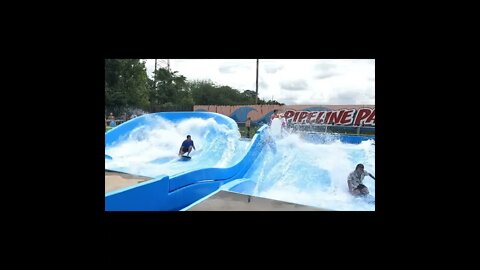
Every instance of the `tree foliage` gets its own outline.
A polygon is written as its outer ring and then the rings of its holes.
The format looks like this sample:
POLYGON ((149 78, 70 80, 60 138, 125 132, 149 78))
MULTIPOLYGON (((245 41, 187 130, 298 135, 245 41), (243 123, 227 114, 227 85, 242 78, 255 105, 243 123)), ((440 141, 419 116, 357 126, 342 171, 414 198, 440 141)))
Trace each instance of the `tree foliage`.
POLYGON ((145 64, 137 59, 105 59, 105 106, 107 110, 118 112, 122 110, 122 108, 131 108, 148 109, 149 105, 149 80, 146 71, 145 64))
MULTIPOLYGON (((180 106, 186 108, 190 108, 194 105, 250 105, 255 104, 256 91, 246 90, 242 92, 229 86, 221 85, 217 85, 209 80, 202 80, 188 81, 186 77, 168 69, 162 68, 158 69, 154 75, 153 79, 148 78, 145 66, 145 62, 138 59, 105 59, 105 109, 109 112, 114 112, 117 116, 120 112, 124 112, 134 108, 152 112, 172 108, 176 106, 180 106)), ((258 104, 273 104, 284 105, 274 100, 266 101, 258 98, 258 104)))
MULTIPOLYGON (((190 87, 193 99, 196 105, 250 105, 255 104, 255 99, 256 95, 255 91, 250 90, 246 90, 241 92, 228 86, 218 86, 209 80, 198 80, 190 83, 190 87)), ((274 100, 266 101, 258 98, 258 104, 270 104, 285 105, 274 100)))
POLYGON ((178 71, 171 72, 168 70, 163 68, 159 68, 154 76, 156 80, 156 84, 153 88, 150 93, 150 100, 153 105, 158 107, 163 104, 170 103, 173 105, 190 106, 194 105, 187 82, 186 77, 182 75, 177 75, 178 71))

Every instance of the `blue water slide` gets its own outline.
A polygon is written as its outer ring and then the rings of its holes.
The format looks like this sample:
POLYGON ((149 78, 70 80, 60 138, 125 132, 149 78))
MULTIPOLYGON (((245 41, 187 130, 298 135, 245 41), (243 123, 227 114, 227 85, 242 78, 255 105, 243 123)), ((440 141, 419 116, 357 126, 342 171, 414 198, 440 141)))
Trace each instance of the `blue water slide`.
MULTIPOLYGON (((263 131, 266 127, 266 125, 257 131, 244 157, 239 162, 232 166, 225 168, 206 168, 188 172, 177 174, 173 176, 163 175, 137 185, 109 192, 105 194, 105 211, 172 211, 179 210, 208 195, 217 190, 224 184, 234 179, 240 178, 243 173, 248 170, 263 147, 262 137, 263 131)), ((148 126, 152 115, 144 115, 124 123, 106 133, 106 146, 112 145, 119 141, 122 141, 128 135, 131 130, 144 125, 148 126)), ((202 118, 212 118, 220 124, 224 124, 233 129, 239 129, 234 120, 221 114, 206 112, 169 112, 167 113, 157 113, 162 117, 174 122, 193 117, 202 118)))

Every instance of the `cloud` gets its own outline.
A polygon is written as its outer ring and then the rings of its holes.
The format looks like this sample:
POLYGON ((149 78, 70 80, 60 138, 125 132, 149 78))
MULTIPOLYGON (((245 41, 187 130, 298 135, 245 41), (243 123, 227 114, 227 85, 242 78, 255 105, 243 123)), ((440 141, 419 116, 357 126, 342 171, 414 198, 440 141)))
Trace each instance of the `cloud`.
POLYGON ((221 73, 234 73, 243 69, 250 69, 250 67, 246 66, 243 64, 224 64, 219 67, 220 74, 221 73))
POLYGON ((280 64, 281 65, 277 64, 269 64, 265 65, 264 69, 266 72, 267 73, 275 73, 280 70, 282 70, 284 66, 280 64))
MULTIPOLYGON (((269 59, 260 59, 259 66, 259 95, 264 99, 273 99, 290 105, 301 104, 375 104, 375 59, 281 59, 277 60, 269 59)), ((190 80, 209 80, 220 85, 227 85, 239 90, 250 89, 255 92, 256 66, 256 59, 184 59, 180 60, 170 58, 171 70, 178 70, 180 75, 184 75, 190 80)), ((153 73, 154 59, 149 59, 146 64, 149 76, 153 73)))
POLYGON ((236 65, 223 65, 219 67, 220 74, 221 73, 231 73, 235 72, 236 65))
POLYGON ((314 78, 317 79, 323 79, 331 77, 336 75, 338 74, 334 71, 336 67, 336 65, 328 63, 321 63, 314 66, 315 73, 314 78))
POLYGON ((268 85, 265 81, 261 80, 260 80, 258 84, 258 87, 262 89, 267 89, 268 87, 268 85))
POLYGON ((334 73, 330 73, 326 74, 319 74, 313 77, 316 79, 323 79, 331 77, 337 75, 334 73))
POLYGON ((281 82, 281 87, 282 89, 296 91, 303 90, 307 89, 308 85, 306 81, 301 79, 300 80, 286 81, 281 82))
POLYGON ((365 104, 370 102, 366 101, 372 98, 368 95, 365 95, 365 93, 361 91, 355 90, 339 90, 335 91, 336 95, 332 96, 329 100, 329 103, 332 104, 345 105, 350 104, 354 105, 355 104, 365 104))
POLYGON ((285 97, 279 98, 276 100, 287 105, 297 104, 298 97, 296 96, 287 96, 285 97))
POLYGON ((330 71, 336 67, 336 65, 329 63, 322 63, 315 65, 315 67, 313 67, 317 70, 324 71, 330 71))

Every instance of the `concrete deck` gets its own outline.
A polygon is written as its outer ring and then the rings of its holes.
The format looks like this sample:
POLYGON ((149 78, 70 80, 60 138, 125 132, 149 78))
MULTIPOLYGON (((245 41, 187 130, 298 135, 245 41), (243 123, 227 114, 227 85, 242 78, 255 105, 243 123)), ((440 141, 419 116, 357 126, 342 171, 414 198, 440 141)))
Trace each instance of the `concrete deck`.
POLYGON ((188 209, 186 211, 328 211, 327 209, 323 209, 304 205, 269 199, 236 193, 225 191, 221 191, 188 209))
MULTIPOLYGON (((319 208, 287 202, 247 195, 226 191, 221 191, 188 209, 187 211, 330 211, 327 209, 319 208)), ((113 171, 105 170, 105 193, 127 187, 135 185, 142 182, 147 181, 154 178, 135 175, 113 171)))
POLYGON ((148 180, 152 179, 154 178, 149 177, 133 175, 125 173, 117 172, 113 171, 105 170, 105 193, 137 184, 148 180))

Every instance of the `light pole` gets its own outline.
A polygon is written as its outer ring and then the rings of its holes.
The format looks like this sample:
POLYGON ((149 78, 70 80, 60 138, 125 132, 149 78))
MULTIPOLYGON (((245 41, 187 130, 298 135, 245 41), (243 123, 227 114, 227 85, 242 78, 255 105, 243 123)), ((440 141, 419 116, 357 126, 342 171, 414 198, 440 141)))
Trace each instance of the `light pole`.
POLYGON ((258 71, 259 63, 259 59, 257 59, 256 64, 256 91, 255 104, 258 104, 258 71))
POLYGON ((157 59, 155 59, 155 63, 154 74, 154 89, 156 86, 156 80, 157 66, 157 59))

